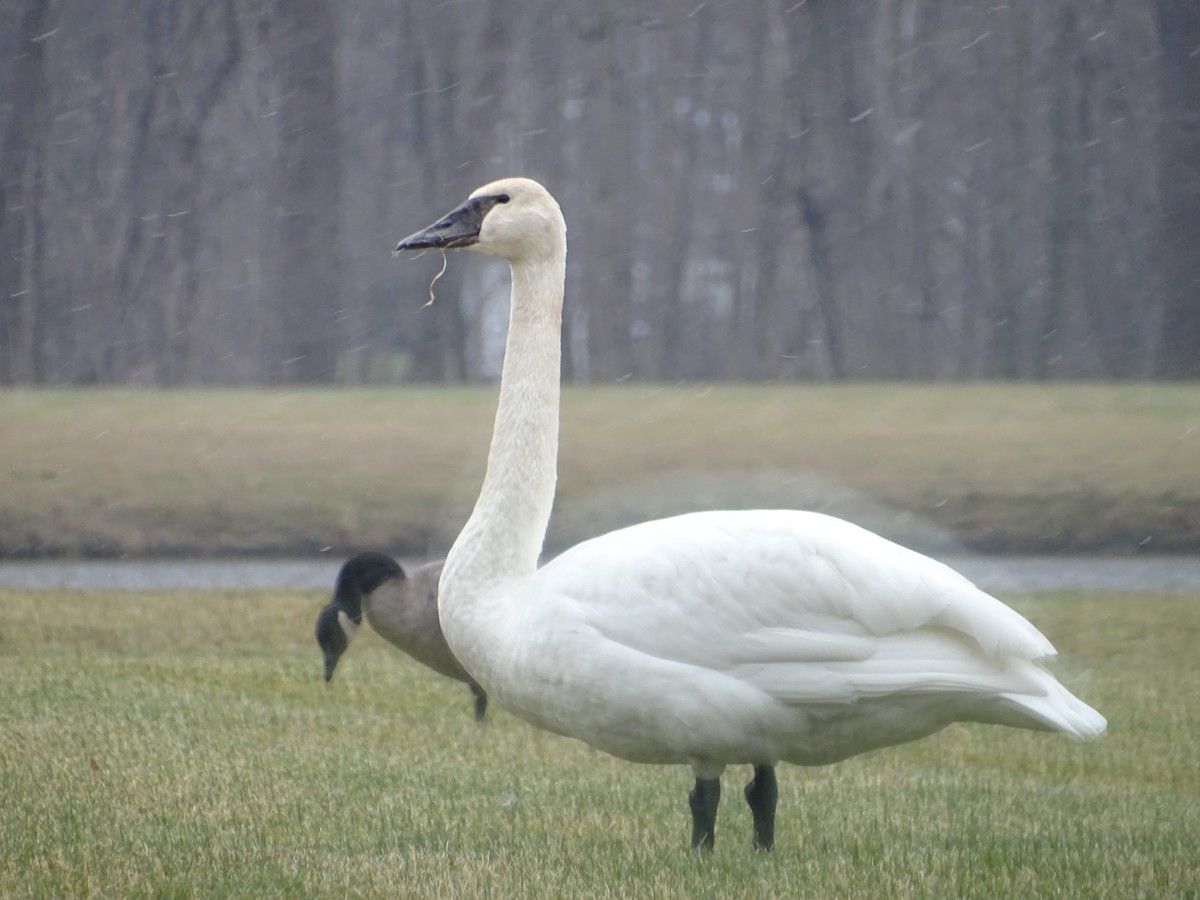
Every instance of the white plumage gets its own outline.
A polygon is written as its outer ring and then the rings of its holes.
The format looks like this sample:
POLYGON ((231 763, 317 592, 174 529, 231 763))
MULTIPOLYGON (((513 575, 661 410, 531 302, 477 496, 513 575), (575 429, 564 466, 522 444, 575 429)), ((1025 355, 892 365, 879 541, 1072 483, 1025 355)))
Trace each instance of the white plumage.
POLYGON ((584 543, 548 563, 536 576, 494 598, 499 616, 526 620, 528 631, 541 637, 496 648, 497 668, 518 674, 518 690, 496 693, 499 703, 551 730, 575 736, 616 755, 641 762, 686 763, 714 778, 725 763, 787 762, 818 766, 867 750, 920 737, 959 719, 1088 734, 1104 726, 1093 711, 1067 693, 1037 661, 1055 653, 1049 641, 1020 615, 974 586, 953 570, 844 521, 811 512, 757 510, 697 513, 633 526, 584 543), (576 696, 596 692, 587 679, 612 687, 613 669, 623 665, 642 686, 658 682, 662 690, 630 688, 581 717, 576 696), (570 679, 572 700, 549 706, 545 694, 528 692, 527 684, 570 679))
POLYGON ((512 273, 511 315, 497 416, 485 480, 473 514, 450 552, 440 585, 439 614, 448 643, 461 663, 496 701, 530 722, 636 762, 688 764, 697 778, 691 797, 694 847, 712 846, 720 775, 727 764, 752 764, 756 774, 746 793, 754 815, 756 846, 773 845, 776 762, 823 765, 872 749, 923 737, 955 721, 976 721, 1094 737, 1106 728, 1104 717, 1065 690, 1041 664, 1056 651, 1033 624, 947 567, 842 520, 819 514, 785 510, 702 512, 649 522, 588 540, 536 569, 554 495, 559 403, 559 335, 565 266, 565 226, 555 200, 535 181, 509 178, 477 190, 464 206, 399 244, 397 250, 467 246, 508 259, 512 273))

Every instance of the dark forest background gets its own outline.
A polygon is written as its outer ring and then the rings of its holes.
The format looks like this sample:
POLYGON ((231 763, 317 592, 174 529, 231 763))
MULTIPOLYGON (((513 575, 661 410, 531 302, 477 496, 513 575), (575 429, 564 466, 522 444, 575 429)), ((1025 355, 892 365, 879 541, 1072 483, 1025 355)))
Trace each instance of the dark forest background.
POLYGON ((558 196, 571 226, 565 376, 582 382, 632 379, 1071 378, 1200 377, 1200 3, 1189 0, 761 0, 665 0, 656 4, 598 0, 0 0, 0 383, 186 385, 480 380, 496 374, 507 287, 502 268, 455 256, 432 307, 423 307, 441 258, 392 261, 394 241, 439 216, 482 182, 513 173, 539 178, 558 196))

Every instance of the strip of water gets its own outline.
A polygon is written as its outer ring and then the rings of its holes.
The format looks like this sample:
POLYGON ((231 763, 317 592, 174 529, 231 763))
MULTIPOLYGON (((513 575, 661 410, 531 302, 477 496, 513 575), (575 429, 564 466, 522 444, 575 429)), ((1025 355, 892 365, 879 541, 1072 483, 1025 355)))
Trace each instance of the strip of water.
MULTIPOLYGON (((265 589, 331 590, 341 559, 266 560, 229 559, 209 560, 130 560, 96 561, 45 560, 0 562, 0 587, 29 590, 54 589, 100 589, 134 591, 178 589, 246 590, 265 589)), ((1200 557, 1153 556, 1131 557, 999 557, 962 555, 939 557, 988 591, 1033 591, 1079 589, 1113 590, 1200 590, 1200 557)), ((404 561, 406 567, 420 561, 404 561)))

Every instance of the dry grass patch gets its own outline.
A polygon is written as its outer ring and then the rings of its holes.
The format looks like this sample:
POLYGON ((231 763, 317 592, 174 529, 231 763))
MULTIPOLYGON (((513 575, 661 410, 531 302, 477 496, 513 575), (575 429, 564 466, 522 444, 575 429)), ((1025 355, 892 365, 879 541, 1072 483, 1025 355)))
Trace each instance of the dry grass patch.
MULTIPOLYGON (((1192 385, 903 385, 677 386, 568 387, 564 392, 559 495, 549 543, 558 548, 629 521, 705 506, 799 505, 842 514, 920 544, 922 523, 976 546, 1039 551, 1094 548, 1200 549, 1200 388, 1192 385)), ((443 552, 464 521, 479 487, 492 424, 495 387, 386 390, 237 391, 0 391, 0 552, 11 554, 295 553, 373 545, 408 555, 443 552)))

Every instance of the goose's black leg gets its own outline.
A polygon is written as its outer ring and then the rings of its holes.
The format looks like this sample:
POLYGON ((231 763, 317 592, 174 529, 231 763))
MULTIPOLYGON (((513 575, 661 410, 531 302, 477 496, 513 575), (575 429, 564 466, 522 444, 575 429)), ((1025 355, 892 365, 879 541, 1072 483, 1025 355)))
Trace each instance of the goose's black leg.
POLYGON ((482 725, 484 723, 488 702, 488 698, 486 692, 476 683, 470 682, 469 687, 474 697, 474 712, 476 723, 482 725))
POLYGON ((716 817, 720 795, 720 779, 703 779, 697 778, 693 789, 689 795, 689 804, 693 819, 693 828, 691 844, 692 849, 712 850, 714 842, 716 817))
POLYGON ((774 767, 767 765, 754 766, 754 778, 746 787, 744 793, 753 815, 754 831, 754 845, 756 849, 769 850, 773 848, 774 838, 774 823, 778 792, 774 767))

